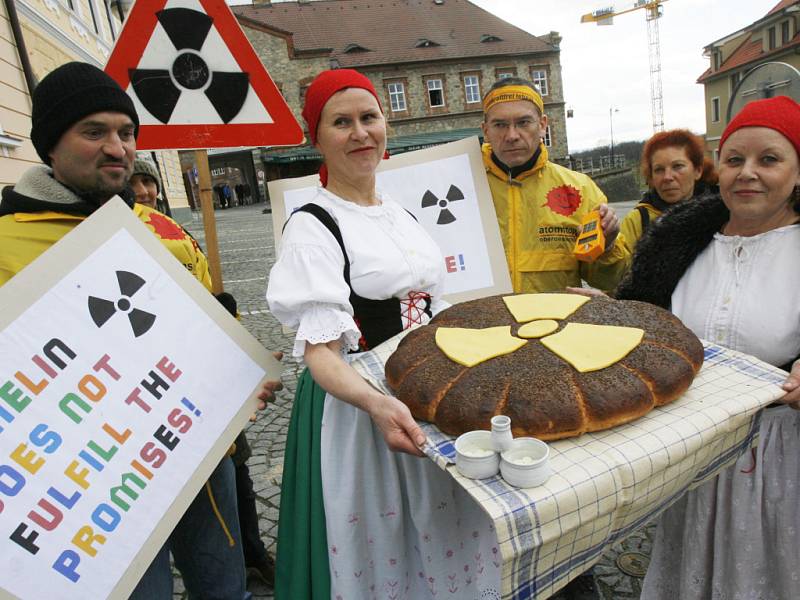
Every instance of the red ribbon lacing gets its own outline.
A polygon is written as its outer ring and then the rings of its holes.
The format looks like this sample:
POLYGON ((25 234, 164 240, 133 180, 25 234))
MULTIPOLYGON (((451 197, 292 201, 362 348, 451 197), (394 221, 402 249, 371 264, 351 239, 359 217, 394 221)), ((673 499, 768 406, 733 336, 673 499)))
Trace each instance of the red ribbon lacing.
POLYGON ((756 468, 757 460, 756 448, 752 446, 751 451, 751 456, 752 464, 750 468, 746 469, 740 469, 740 472, 744 474, 750 474, 754 472, 756 468))
POLYGON ((405 319, 404 328, 406 329, 415 324, 422 324, 425 313, 426 304, 431 299, 430 294, 424 292, 412 291, 408 293, 408 299, 400 299, 401 307, 401 314, 405 319))

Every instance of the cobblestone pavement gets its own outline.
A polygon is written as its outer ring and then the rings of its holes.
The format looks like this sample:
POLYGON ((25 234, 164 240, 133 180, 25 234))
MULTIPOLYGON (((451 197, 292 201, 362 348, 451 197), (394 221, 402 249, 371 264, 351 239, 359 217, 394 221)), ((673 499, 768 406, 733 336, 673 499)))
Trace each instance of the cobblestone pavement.
MULTIPOLYGON (((257 496, 261 533, 270 554, 274 556, 280 500, 280 488, 287 431, 297 379, 302 369, 301 362, 291 357, 293 338, 285 333, 276 319, 268 312, 265 297, 267 274, 275 259, 272 217, 263 213, 264 203, 252 206, 217 210, 216 217, 224 286, 237 300, 243 324, 267 349, 284 351, 283 391, 279 392, 276 402, 260 413, 257 420, 248 426, 247 434, 253 453, 249 465, 257 496)), ((603 600, 622 600, 639 598, 643 573, 649 556, 655 527, 650 525, 614 545, 593 569, 603 600)), ((250 580, 247 585, 255 600, 273 600, 272 590, 257 581, 250 580)), ((205 242, 202 221, 197 213, 193 221, 185 226, 204 248, 205 242)), ((175 599, 186 597, 180 578, 176 572, 175 599)), ((617 209, 621 216, 635 203, 626 203, 617 209)), ((555 595, 552 600, 563 600, 562 595, 555 595)))

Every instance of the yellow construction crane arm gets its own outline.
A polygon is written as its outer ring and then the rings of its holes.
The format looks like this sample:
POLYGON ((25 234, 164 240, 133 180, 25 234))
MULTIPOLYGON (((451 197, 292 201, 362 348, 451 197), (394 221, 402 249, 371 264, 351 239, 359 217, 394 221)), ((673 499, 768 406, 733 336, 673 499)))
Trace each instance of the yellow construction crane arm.
POLYGON ((641 9, 657 10, 658 6, 669 0, 637 0, 632 7, 621 9, 616 9, 613 7, 607 7, 599 9, 581 16, 581 23, 592 22, 598 22, 641 9))

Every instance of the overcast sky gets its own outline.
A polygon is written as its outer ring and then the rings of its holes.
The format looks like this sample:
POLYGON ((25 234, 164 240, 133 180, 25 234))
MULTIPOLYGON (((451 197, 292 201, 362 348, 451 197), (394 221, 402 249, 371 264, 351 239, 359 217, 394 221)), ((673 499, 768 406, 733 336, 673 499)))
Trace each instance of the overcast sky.
MULTIPOLYGON (((643 139, 652 135, 647 26, 643 9, 617 17, 612 26, 599 26, 592 23, 580 24, 580 16, 611 4, 598 0, 470 0, 483 8, 535 35, 542 35, 554 29, 562 35, 561 60, 566 106, 574 110, 574 118, 567 119, 568 139, 571 152, 609 143, 611 125, 608 108, 618 109, 613 114, 614 142, 643 139)), ((695 82, 710 63, 701 53, 704 46, 746 26, 765 15, 779 0, 669 0, 663 4, 664 15, 659 22, 665 128, 687 127, 698 133, 705 133, 703 87, 695 82)), ((625 0, 612 4, 617 9, 633 6, 635 0, 625 0)))

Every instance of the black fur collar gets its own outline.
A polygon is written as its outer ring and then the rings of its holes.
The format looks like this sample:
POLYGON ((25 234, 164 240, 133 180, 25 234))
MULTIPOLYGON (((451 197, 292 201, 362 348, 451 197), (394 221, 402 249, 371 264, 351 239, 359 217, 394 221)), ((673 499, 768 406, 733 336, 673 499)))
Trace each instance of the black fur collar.
POLYGON ((637 244, 631 268, 613 295, 617 298, 647 301, 667 309, 671 308, 671 297, 680 279, 699 254, 704 250, 729 219, 729 213, 718 193, 709 192, 685 202, 674 205, 651 225, 637 244))

